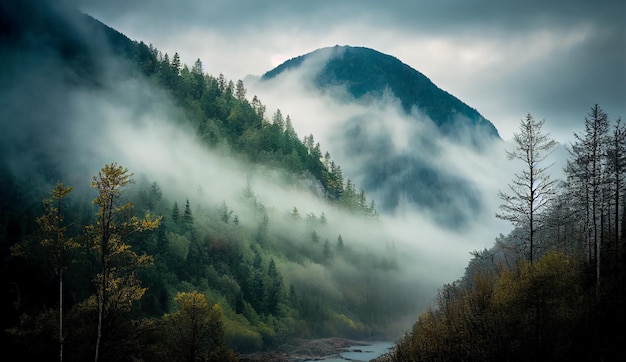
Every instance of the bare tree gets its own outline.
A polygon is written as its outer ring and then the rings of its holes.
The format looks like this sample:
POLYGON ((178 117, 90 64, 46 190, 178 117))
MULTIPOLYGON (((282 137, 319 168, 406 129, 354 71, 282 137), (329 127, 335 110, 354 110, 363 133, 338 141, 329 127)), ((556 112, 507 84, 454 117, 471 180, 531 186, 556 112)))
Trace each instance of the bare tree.
POLYGON ((607 153, 610 142, 609 133, 610 126, 607 114, 596 104, 585 117, 585 128, 584 132, 574 134, 576 141, 570 148, 570 153, 572 160, 568 162, 567 172, 572 184, 579 189, 579 193, 585 197, 581 202, 585 212, 584 218, 585 236, 587 240, 589 263, 594 257, 596 266, 596 289, 599 290, 600 280, 602 234, 604 229, 603 224, 608 212, 606 192, 611 183, 608 176, 607 153))
POLYGON ((608 163, 608 170, 610 173, 610 180, 612 184, 613 192, 614 214, 613 212, 614 222, 612 233, 613 233, 614 246, 616 261, 616 265, 619 265, 619 251, 620 225, 620 199, 623 197, 621 191, 624 187, 624 173, 626 173, 626 125, 622 124, 620 119, 618 118, 615 123, 607 153, 608 163))
POLYGON ((504 202, 500 207, 501 213, 496 213, 496 217, 512 222, 517 227, 527 226, 528 230, 529 260, 532 265, 533 260, 534 236, 539 226, 537 216, 550 200, 553 195, 555 181, 551 180, 546 171, 551 165, 543 167, 542 164, 555 148, 557 144, 548 134, 541 131, 546 119, 537 122, 530 113, 520 122, 520 131, 514 134, 514 140, 517 148, 513 151, 507 151, 508 160, 518 159, 524 163, 524 168, 521 173, 516 173, 512 182, 509 186, 510 193, 499 192, 499 196, 504 202))

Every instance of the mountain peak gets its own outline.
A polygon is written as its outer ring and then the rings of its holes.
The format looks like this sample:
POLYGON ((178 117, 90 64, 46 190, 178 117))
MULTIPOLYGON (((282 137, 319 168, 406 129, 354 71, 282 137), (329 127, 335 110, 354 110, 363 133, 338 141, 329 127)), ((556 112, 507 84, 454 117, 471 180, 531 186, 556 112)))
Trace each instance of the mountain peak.
POLYGON ((476 110, 434 84, 428 77, 394 57, 366 47, 344 46, 321 48, 309 53, 291 59, 264 74, 260 79, 268 80, 276 77, 286 71, 299 68, 306 60, 319 57, 324 59, 324 63, 313 77, 316 86, 322 89, 343 85, 356 100, 365 100, 370 97, 381 97, 383 93, 390 90, 399 100, 405 112, 411 113, 415 108, 430 117, 445 134, 463 136, 468 128, 476 128, 480 134, 499 138, 497 129, 476 110))

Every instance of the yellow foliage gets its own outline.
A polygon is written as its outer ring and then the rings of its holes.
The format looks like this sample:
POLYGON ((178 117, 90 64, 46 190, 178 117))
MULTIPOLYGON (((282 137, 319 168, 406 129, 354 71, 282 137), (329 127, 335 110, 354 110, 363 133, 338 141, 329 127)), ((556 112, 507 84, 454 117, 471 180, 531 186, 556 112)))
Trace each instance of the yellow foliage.
POLYGON ((199 313, 206 313, 207 317, 208 317, 209 310, 208 303, 204 295, 196 291, 190 292, 180 292, 175 295, 174 300, 177 304, 179 309, 177 312, 192 314, 199 313))

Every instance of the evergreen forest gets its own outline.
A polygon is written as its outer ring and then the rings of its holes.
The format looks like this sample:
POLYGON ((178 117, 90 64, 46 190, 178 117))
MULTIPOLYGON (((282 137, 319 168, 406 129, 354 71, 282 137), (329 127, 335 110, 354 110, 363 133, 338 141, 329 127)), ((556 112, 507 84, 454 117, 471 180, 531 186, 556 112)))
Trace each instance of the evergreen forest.
MULTIPOLYGON (((101 165, 93 176, 75 183, 64 180, 63 168, 51 153, 37 154, 38 173, 27 180, 11 171, 12 143, 2 146, 0 237, 2 241, 2 339, 8 354, 32 360, 147 360, 236 360, 238 354, 275 349, 295 339, 334 336, 358 338, 384 337, 395 328, 387 324, 413 309, 404 299, 371 294, 370 286, 384 291, 386 275, 398 272, 393 245, 381 240, 383 253, 373 253, 358 247, 356 241, 342 236, 340 223, 328 219, 323 209, 299 210, 295 205, 283 210, 268 209, 250 184, 241 188, 236 206, 225 201, 207 204, 201 187, 183 194, 166 192, 159 182, 114 161, 101 165), (329 282, 347 285, 338 293, 322 285, 329 282), (279 230, 282 224, 290 225, 289 233, 279 230), (320 276, 305 275, 311 269, 320 276)), ((340 167, 311 135, 298 137, 287 114, 265 114, 265 107, 256 96, 248 97, 243 83, 208 74, 199 59, 190 67, 181 63, 179 54, 164 54, 152 46, 135 41, 81 13, 84 22, 113 49, 120 78, 140 80, 161 91, 174 103, 173 126, 193 130, 190 141, 260 172, 270 173, 288 188, 303 189, 317 198, 322 206, 374 223, 378 222, 375 204, 348 178, 344 178, 340 167)), ((71 65, 74 72, 63 81, 82 91, 106 87, 105 60, 95 57, 91 48, 68 37, 62 25, 56 24, 61 60, 71 65)), ((33 44, 15 43, 29 51, 33 44)), ((15 47, 9 38, 2 44, 15 47)))

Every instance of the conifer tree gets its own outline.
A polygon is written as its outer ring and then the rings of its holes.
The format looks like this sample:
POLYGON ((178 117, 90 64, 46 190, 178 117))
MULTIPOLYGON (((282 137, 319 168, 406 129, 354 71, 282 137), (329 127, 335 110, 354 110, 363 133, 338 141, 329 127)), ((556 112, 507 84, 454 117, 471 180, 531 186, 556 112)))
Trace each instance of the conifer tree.
POLYGON ((281 112, 280 109, 277 109, 272 118, 272 123, 278 127, 281 132, 283 132, 285 129, 285 123, 281 112))
POLYGON ((270 314, 275 315, 278 311, 278 306, 282 290, 283 283, 282 278, 277 268, 273 258, 271 258, 268 267, 267 275, 268 283, 267 281, 266 306, 266 311, 270 314))
POLYGON ((261 121, 263 121, 266 108, 266 106, 261 103, 261 102, 255 94, 251 102, 251 105, 256 114, 261 121))
POLYGON ((177 76, 180 74, 181 67, 181 63, 179 54, 176 52, 173 57, 172 59, 171 66, 173 74, 177 76))
POLYGON ((244 84, 242 80, 238 80, 236 84, 235 91, 235 95, 239 102, 243 102, 247 99, 245 97, 246 93, 246 90, 244 86, 244 84))
POLYGON ((287 115, 285 119, 285 136, 290 140, 297 140, 297 134, 293 126, 291 119, 289 115, 287 115))
POLYGON ((338 235, 337 241, 337 245, 336 243, 338 249, 343 249, 344 247, 344 243, 343 239, 341 235, 338 235))
POLYGON ((191 229, 193 225, 193 218, 192 211, 191 211, 189 199, 186 199, 185 209, 183 215, 183 222, 184 226, 187 231, 191 230, 191 229))
POLYGON ((192 65, 191 73, 195 75, 202 75, 204 74, 203 65, 200 59, 198 58, 194 63, 193 67, 192 65))
POLYGON ((175 201, 173 206, 172 213, 172 218, 173 222, 177 223, 180 219, 180 210, 177 202, 175 201))
POLYGON ((328 239, 326 239, 323 246, 323 253, 325 261, 328 262, 331 257, 332 257, 332 253, 330 243, 328 239))

